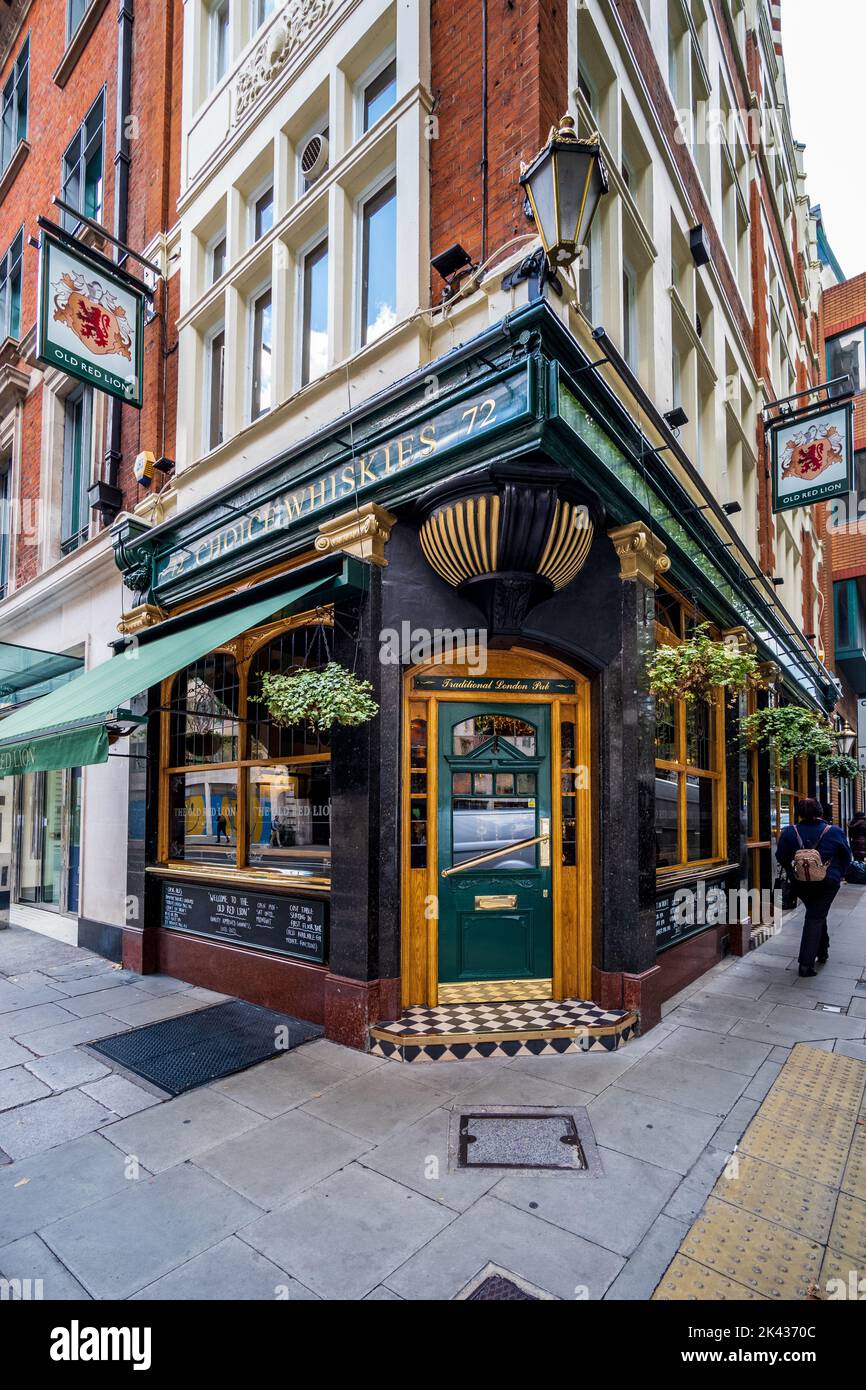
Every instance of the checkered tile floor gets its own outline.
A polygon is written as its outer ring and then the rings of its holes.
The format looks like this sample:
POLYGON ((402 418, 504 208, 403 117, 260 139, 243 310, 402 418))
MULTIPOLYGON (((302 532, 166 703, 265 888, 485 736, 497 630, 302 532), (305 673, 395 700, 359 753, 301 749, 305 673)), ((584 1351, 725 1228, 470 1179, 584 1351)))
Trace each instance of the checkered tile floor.
POLYGON ((376 1027, 377 1035, 386 1034, 395 1038, 405 1039, 427 1035, 438 1035, 508 1033, 569 1028, 601 1028, 615 1026, 629 1016, 624 1010, 606 1010, 590 1002, 576 999, 562 1001, 538 1000, 444 1005, 436 1008, 417 1006, 407 1009, 399 1020, 376 1027))

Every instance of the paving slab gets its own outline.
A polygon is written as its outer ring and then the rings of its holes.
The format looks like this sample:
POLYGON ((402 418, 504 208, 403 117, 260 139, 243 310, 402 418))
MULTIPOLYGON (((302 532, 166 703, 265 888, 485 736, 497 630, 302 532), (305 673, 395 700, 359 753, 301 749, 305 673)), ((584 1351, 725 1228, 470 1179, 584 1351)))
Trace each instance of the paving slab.
POLYGON ((676 1252, 688 1229, 688 1222, 660 1214, 605 1295, 606 1300, 619 1301, 648 1301, 676 1252))
POLYGON ((91 1054, 79 1049, 72 1048, 67 1051, 55 1053, 42 1058, 29 1060, 26 1066, 28 1071, 56 1091, 60 1091, 92 1081, 109 1074, 110 1069, 91 1054))
POLYGON ((244 1229, 243 1239, 324 1299, 359 1299, 386 1280, 388 1275, 429 1242, 451 1221, 457 1219, 448 1209, 368 1169, 351 1165, 244 1229))
POLYGON ((598 1095, 638 1062, 641 1055, 632 1053, 632 1042, 612 1053, 588 1053, 574 1056, 518 1057, 510 1064, 513 1071, 546 1080, 594 1095, 598 1095))
POLYGON ((0 1230, 7 1241, 34 1232, 68 1214, 90 1205, 123 1188, 127 1182, 123 1155, 98 1134, 92 1133, 82 1138, 0 1168, 0 1230))
POLYGON ((189 992, 192 987, 186 982, 165 974, 150 974, 135 977, 134 987, 154 996, 178 992, 189 992))
POLYGON ((39 1237, 34 1234, 22 1237, 0 1249, 0 1274, 7 1280, 30 1281, 30 1288, 39 1287, 39 1301, 88 1301, 90 1296, 39 1237))
POLYGON ((296 1110, 257 1126, 250 1131, 210 1149, 195 1160, 198 1165, 265 1210, 271 1210, 286 1203, 293 1196, 347 1165, 369 1148, 369 1143, 301 1111, 296 1110))
POLYGON ((679 1175, 615 1151, 601 1148, 598 1152, 601 1168, 599 1175, 583 1173, 554 1174, 539 1172, 509 1175, 503 1178, 493 1190, 497 1198, 597 1244, 620 1255, 630 1256, 669 1200, 679 1183, 679 1175))
POLYGON ((188 993, 173 993, 169 994, 146 998, 143 1002, 121 1003, 111 1008, 111 1017, 131 1026, 138 1027, 201 1009, 206 1006, 199 1000, 190 997, 188 993))
POLYGON ((338 1069, 347 1077, 379 1069, 386 1065, 393 1066, 400 1065, 358 1050, 344 1047, 323 1038, 319 1038, 305 1044, 294 1052, 293 1056, 303 1056, 305 1061, 326 1062, 338 1069))
POLYGON ((382 1068, 370 1073, 350 1077, 323 1092, 319 1097, 303 1104, 304 1111, 370 1141, 380 1140, 440 1106, 449 1097, 428 1086, 419 1086, 403 1075, 403 1064, 384 1062, 382 1068))
POLYGON ((0 1115, 0 1145, 14 1160, 25 1158, 62 1144, 95 1130, 114 1117, 111 1112, 94 1100, 75 1089, 36 1100, 0 1115))
MULTIPOLYGON (((23 1034, 18 1040, 21 1046, 26 1047, 29 1053, 36 1056, 45 1056, 65 1051, 73 1047, 127 1031, 128 1025, 102 1014, 86 1018, 72 1019, 67 1023, 58 1024, 23 1034)), ((32 1056, 28 1056, 27 1061, 32 1060, 32 1056)))
POLYGON ((122 1299, 157 1280, 249 1223, 259 1210, 214 1178, 191 1165, 183 1164, 155 1176, 128 1182, 124 1190, 41 1230, 43 1239, 94 1298, 122 1299))
POLYGON ((489 1077, 460 1093, 459 1103, 462 1108, 477 1105, 495 1105, 518 1106, 525 1105, 561 1107, 565 1106, 584 1107, 594 1098, 592 1091, 585 1091, 511 1068, 491 1072, 489 1077))
POLYGON ((706 985, 706 992, 720 998, 730 996, 755 1001, 759 999, 772 981, 766 972, 737 972, 729 971, 725 976, 714 979, 706 985))
POLYGON ((717 1126, 718 1118, 628 1090, 616 1083, 589 1104, 588 1109, 597 1143, 685 1175, 712 1136, 717 1126))
MULTIPOLYGON (((757 1071, 743 1093, 744 1098, 758 1101, 762 1100, 780 1073, 783 1065, 768 1058, 757 1071)), ((866 1049, 863 1054, 866 1056, 866 1049)))
POLYGON ((51 1088, 43 1084, 24 1067, 8 1067, 0 1071, 0 1113, 51 1094, 51 1088))
POLYGON ((866 1033, 866 1020, 819 1012, 810 1012, 804 1009, 778 1004, 764 1021, 743 1020, 732 1029, 733 1035, 761 1042, 784 1045, 822 1040, 832 1040, 838 1037, 862 1039, 866 1033))
POLYGON ((165 1097, 162 1093, 154 1094, 121 1075, 111 1074, 81 1087, 83 1092, 118 1115, 124 1118, 160 1103, 165 1097))
POLYGON ((789 983, 784 981, 773 985, 765 992, 764 999, 794 1007, 814 1008, 816 1001, 848 1006, 854 992, 853 983, 837 977, 819 976, 801 979, 794 975, 789 983))
POLYGON ((48 984, 44 985, 18 986, 7 979, 0 979, 0 1012, 4 1013, 53 1002, 62 1002, 63 996, 57 987, 48 984))
POLYGON ((57 979, 55 988, 68 997, 78 997, 91 993, 138 983, 141 977, 128 970, 110 968, 106 971, 86 974, 76 978, 57 979))
MULTIPOLYGON (((742 1093, 748 1078, 740 1073, 689 1059, 677 1053, 661 1054, 657 1051, 624 1074, 618 1083, 619 1088, 644 1094, 719 1118, 725 1116, 742 1093)), ((705 1038, 716 1035, 704 1034, 705 1038)))
POLYGON ((526 1213, 488 1194, 453 1221, 446 1229, 386 1278, 385 1284, 403 1298, 433 1301, 450 1300, 491 1261, 557 1298, 570 1301, 586 1298, 600 1300, 624 1265, 623 1258, 599 1246, 526 1213))
POLYGON ((3 1069, 16 1067, 25 1062, 31 1060, 32 1054, 17 1042, 8 1037, 0 1039, 0 1072, 3 1069))
POLYGON ((73 1021, 74 1016, 65 1009, 55 1004, 44 1004, 4 1014, 0 1018, 0 1038, 18 1036, 60 1023, 73 1021))
POLYGON ((126 1154, 135 1155, 150 1172, 155 1173, 185 1161, 230 1138, 247 1131, 262 1123, 262 1117, 207 1087, 186 1094, 110 1125, 105 1131, 106 1137, 126 1154))
POLYGON ((458 1212, 464 1211, 500 1180, 500 1173, 478 1168, 450 1172, 448 1154, 451 1108, 439 1108, 370 1149, 359 1159, 360 1163, 458 1212))
POLYGON ((115 1018, 117 1007, 139 1003, 146 1003, 152 998, 147 993, 132 985, 120 985, 112 988, 68 997, 65 1001, 64 1006, 70 1014, 79 1017, 88 1017, 96 1014, 105 1013, 115 1018))
POLYGON ((330 1087, 345 1081, 350 1074, 320 1055, 310 1058, 306 1044, 282 1057, 275 1058, 215 1083, 210 1089, 231 1098, 266 1117, 275 1117, 321 1094, 330 1087))
POLYGON ((317 1301, 317 1296, 233 1234, 132 1296, 132 1301, 235 1301, 239 1300, 280 1301, 317 1301))
POLYGON ((769 1056, 770 1046, 735 1037, 716 1034, 681 1025, 676 1032, 662 1042, 653 1057, 678 1056, 685 1057, 692 1061, 731 1071, 751 1078, 769 1056))

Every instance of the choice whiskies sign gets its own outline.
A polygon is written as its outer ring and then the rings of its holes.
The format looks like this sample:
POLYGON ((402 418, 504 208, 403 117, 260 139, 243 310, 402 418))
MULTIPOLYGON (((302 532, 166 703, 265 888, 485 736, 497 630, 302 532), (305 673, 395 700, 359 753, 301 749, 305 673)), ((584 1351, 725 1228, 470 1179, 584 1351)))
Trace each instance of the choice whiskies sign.
POLYGON ((847 401, 789 419, 783 416, 776 418, 767 426, 772 458, 773 512, 809 505, 850 491, 853 455, 853 402, 847 401))
MULTIPOLYGON (((275 492, 271 482, 267 498, 248 504, 241 513, 222 521, 193 538, 172 541, 166 551, 156 557, 154 578, 156 587, 215 563, 279 530, 286 530, 312 515, 350 501, 460 446, 473 441, 530 411, 529 380, 525 367, 518 375, 495 382, 481 394, 457 402, 375 445, 360 447, 353 457, 344 457, 338 465, 317 469, 291 486, 275 492)), ((232 503, 233 512, 240 513, 242 504, 232 503)))
POLYGON ((142 382, 144 294, 127 275, 109 269, 110 263, 81 247, 42 230, 40 252, 38 339, 38 359, 140 409, 142 402, 142 382))

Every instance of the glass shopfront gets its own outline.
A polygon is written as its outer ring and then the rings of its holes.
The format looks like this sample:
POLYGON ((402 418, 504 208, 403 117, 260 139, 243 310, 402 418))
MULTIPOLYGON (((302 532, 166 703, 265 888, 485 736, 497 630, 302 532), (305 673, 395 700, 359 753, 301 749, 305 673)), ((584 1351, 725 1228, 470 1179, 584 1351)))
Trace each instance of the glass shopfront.
POLYGON ((13 839, 15 899, 22 903, 56 912, 77 913, 79 909, 80 867, 81 768, 30 773, 18 778, 15 794, 15 826, 13 839))

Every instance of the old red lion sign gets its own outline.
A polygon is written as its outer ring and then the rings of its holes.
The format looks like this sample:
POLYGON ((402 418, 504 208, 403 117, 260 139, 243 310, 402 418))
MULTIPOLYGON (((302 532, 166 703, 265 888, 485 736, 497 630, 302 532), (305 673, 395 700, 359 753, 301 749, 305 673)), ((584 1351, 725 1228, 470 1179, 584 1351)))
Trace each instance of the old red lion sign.
POLYGON ((54 308, 54 320, 65 324, 75 335, 89 352, 99 355, 117 355, 131 361, 132 353, 132 330, 127 319, 125 308, 120 304, 110 288, 96 278, 89 279, 81 273, 64 270, 58 282, 52 285, 54 308))
POLYGON ((781 480, 792 477, 813 482, 831 465, 842 461, 844 454, 842 435, 834 424, 823 425, 812 424, 790 438, 785 445, 785 454, 781 463, 781 480))

